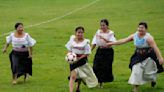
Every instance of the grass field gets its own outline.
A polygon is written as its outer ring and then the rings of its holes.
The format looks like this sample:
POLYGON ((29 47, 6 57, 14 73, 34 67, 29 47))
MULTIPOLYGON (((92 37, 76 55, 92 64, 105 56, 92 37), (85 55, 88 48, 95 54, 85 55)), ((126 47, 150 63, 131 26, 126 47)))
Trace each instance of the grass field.
MULTIPOLYGON (((10 65, 8 55, 11 50, 11 45, 8 49, 7 55, 0 53, 0 92, 64 92, 68 92, 68 82, 67 77, 69 74, 69 68, 67 64, 64 59, 66 53, 66 49, 64 46, 68 40, 71 34, 74 34, 74 28, 79 25, 84 26, 86 30, 85 37, 91 40, 96 31, 99 27, 99 23, 100 19, 105 18, 109 19, 110 24, 110 28, 115 32, 117 40, 121 38, 126 37, 130 34, 135 32, 137 28, 137 24, 141 21, 147 21, 149 26, 149 31, 154 37, 164 57, 164 25, 163 27, 164 19, 164 0, 99 0, 95 3, 91 4, 95 0, 0 0, 0 48, 2 48, 5 41, 5 36, 1 36, 5 33, 12 31, 14 28, 14 24, 19 21, 24 23, 24 26, 29 28, 24 29, 37 40, 37 44, 34 48, 33 61, 33 75, 28 82, 22 84, 23 78, 19 78, 19 84, 15 86, 11 85, 11 76, 10 65), (60 18, 53 21, 31 27, 28 27, 30 25, 34 25, 54 18, 60 18)), ((129 59, 133 52, 134 48, 133 43, 129 43, 124 45, 114 47, 115 51, 115 58, 113 66, 113 70, 115 78, 114 82, 110 83, 106 83, 103 89, 97 88, 89 89, 83 85, 81 86, 82 92, 131 92, 131 86, 127 82, 130 75, 130 70, 128 69, 129 59)), ((157 86, 151 89, 150 84, 146 84, 140 87, 140 92, 164 92, 164 73, 158 75, 157 86)), ((92 66, 93 58, 95 53, 95 49, 89 57, 89 62, 92 66)))

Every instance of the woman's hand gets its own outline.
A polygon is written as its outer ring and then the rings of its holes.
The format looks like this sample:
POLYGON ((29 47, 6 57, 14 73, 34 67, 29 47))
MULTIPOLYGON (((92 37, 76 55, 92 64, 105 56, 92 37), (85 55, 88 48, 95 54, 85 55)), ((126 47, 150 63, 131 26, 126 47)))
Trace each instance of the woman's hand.
POLYGON ((79 57, 78 56, 76 61, 78 61, 88 56, 88 54, 84 54, 79 57))
POLYGON ((77 57, 76 61, 77 61, 81 60, 77 57))
POLYGON ((82 57, 77 57, 76 61, 79 61, 81 58, 82 57))
POLYGON ((107 41, 103 36, 99 35, 95 35, 98 37, 107 43, 108 43, 108 39, 107 41))
POLYGON ((6 53, 6 52, 7 51, 5 47, 2 51, 3 54, 6 53))
POLYGON ((160 58, 159 61, 160 65, 164 64, 164 59, 162 58, 160 58))
POLYGON ((111 47, 113 44, 114 43, 111 42, 107 43, 107 46, 111 47))
POLYGON ((105 47, 110 47, 114 44, 112 42, 107 40, 103 37, 99 35, 96 36, 98 37, 104 41, 104 43, 105 41, 107 46, 105 47))
POLYGON ((32 58, 32 56, 33 55, 29 54, 28 58, 32 58))
POLYGON ((9 45, 10 44, 6 43, 2 51, 3 54, 7 52, 7 49, 9 45))

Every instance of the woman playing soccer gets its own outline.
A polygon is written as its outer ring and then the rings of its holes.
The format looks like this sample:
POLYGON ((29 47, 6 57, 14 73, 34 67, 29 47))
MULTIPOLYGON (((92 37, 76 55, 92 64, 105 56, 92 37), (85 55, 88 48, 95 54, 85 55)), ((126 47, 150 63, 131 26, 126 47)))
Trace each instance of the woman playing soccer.
MULTIPOLYGON (((114 45, 118 45, 126 43, 132 41, 134 41, 134 44, 136 48, 135 53, 132 55, 129 67, 132 70, 131 75, 128 82, 129 84, 133 85, 133 92, 138 92, 138 88, 140 84, 141 85, 147 82, 151 82, 151 86, 154 87, 156 83, 156 77, 157 73, 163 72, 163 68, 162 65, 164 62, 164 60, 152 36, 147 31, 148 27, 146 22, 140 22, 138 26, 138 31, 133 34, 132 33, 129 37, 122 39, 121 39, 115 42, 110 42, 106 44, 109 46, 114 45)), ((103 39, 102 36, 101 38, 103 39)))
POLYGON ((88 87, 91 88, 97 86, 98 82, 96 77, 95 74, 94 74, 92 69, 87 62, 88 61, 87 58, 90 53, 91 55, 90 43, 89 45, 89 40, 84 38, 84 28, 80 26, 75 29, 75 36, 71 36, 70 40, 68 41, 66 45, 65 45, 68 50, 68 52, 72 52, 76 54, 77 56, 77 62, 73 64, 70 64, 70 75, 69 88, 70 92, 73 92, 74 86, 75 79, 76 81, 77 79, 76 92, 80 92, 80 85, 81 81, 85 82, 88 87))

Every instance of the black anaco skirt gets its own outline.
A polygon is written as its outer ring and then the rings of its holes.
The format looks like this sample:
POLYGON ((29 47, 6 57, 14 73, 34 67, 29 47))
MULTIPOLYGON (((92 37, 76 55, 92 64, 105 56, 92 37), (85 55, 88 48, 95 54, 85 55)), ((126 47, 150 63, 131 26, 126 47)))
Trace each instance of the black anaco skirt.
POLYGON ((88 60, 86 56, 85 58, 83 58, 77 62, 73 64, 70 64, 70 71, 71 71, 83 65, 85 65, 88 60))
POLYGON ((112 71, 112 66, 113 62, 114 52, 113 48, 102 48, 104 49, 98 48, 96 53, 95 55, 93 67, 93 70, 95 74, 98 79, 99 83, 106 82, 111 82, 115 79, 114 78, 112 71))
POLYGON ((16 74, 17 73, 18 74, 17 77, 21 77, 19 76, 24 75, 27 73, 30 75, 32 75, 32 58, 28 58, 29 54, 28 52, 22 52, 12 51, 9 56, 11 65, 12 74, 16 74))

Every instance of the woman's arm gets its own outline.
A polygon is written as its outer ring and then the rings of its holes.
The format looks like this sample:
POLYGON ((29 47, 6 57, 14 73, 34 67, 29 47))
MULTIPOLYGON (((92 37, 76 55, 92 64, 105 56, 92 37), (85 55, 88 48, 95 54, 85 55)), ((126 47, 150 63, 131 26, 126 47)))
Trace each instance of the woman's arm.
POLYGON ((29 58, 32 58, 32 47, 30 46, 29 48, 28 46, 29 58))
POLYGON ((96 39, 96 34, 94 35, 91 45, 92 43, 91 50, 92 52, 96 46, 96 42, 97 44, 96 39))
POLYGON ((102 36, 100 35, 95 35, 98 37, 103 40, 107 43, 111 42, 109 41, 102 36))
POLYGON ((108 46, 115 45, 119 45, 129 42, 133 40, 134 34, 130 35, 129 37, 122 39, 119 40, 115 42, 111 42, 107 43, 108 46))
POLYGON ((96 44, 92 44, 91 51, 93 51, 96 46, 96 44))
POLYGON ((9 48, 9 43, 6 43, 3 49, 3 54, 6 53, 8 46, 9 48))
POLYGON ((81 56, 77 58, 77 62, 78 61, 81 59, 89 56, 89 54, 85 54, 81 55, 81 56))
POLYGON ((164 60, 159 49, 156 44, 153 38, 151 37, 152 36, 148 37, 147 41, 151 48, 152 47, 153 48, 156 54, 160 64, 163 64, 164 62, 164 60))

